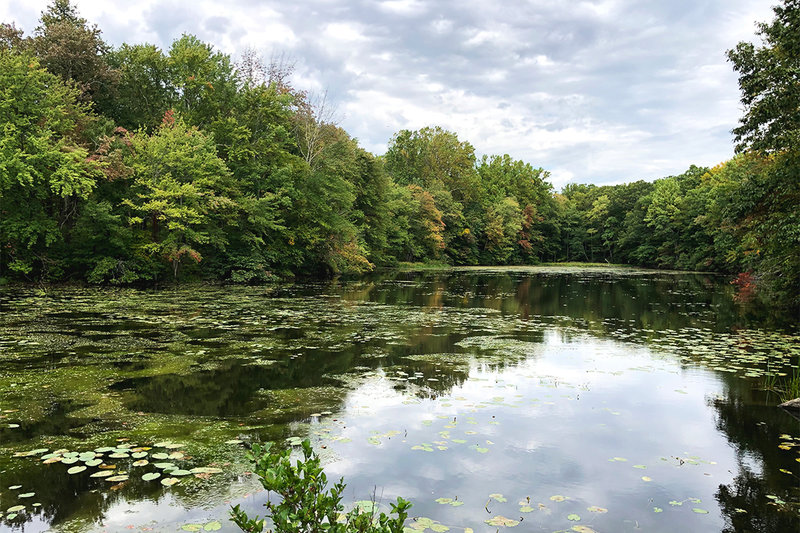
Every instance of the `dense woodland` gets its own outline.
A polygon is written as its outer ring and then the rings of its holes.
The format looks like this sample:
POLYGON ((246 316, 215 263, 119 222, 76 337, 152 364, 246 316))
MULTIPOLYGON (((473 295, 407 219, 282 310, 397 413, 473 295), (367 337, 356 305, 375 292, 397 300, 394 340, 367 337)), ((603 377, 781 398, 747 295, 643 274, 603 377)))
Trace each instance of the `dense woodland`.
POLYGON ((326 101, 290 85, 291 65, 279 59, 265 62, 251 51, 236 60, 191 35, 181 36, 167 51, 146 43, 109 47, 98 28, 81 17, 69 0, 54 0, 30 37, 8 22, 0 27, 0 279, 4 280, 82 280, 93 283, 124 283, 168 279, 204 279, 255 282, 286 276, 359 273, 404 262, 432 261, 460 265, 587 261, 731 273, 743 287, 754 284, 774 300, 797 306, 800 295, 800 0, 787 0, 775 9, 775 20, 759 26, 760 44, 741 43, 727 54, 739 76, 745 113, 735 131, 738 155, 712 168, 692 166, 681 175, 611 186, 570 184, 558 193, 548 181, 548 171, 504 155, 477 157, 472 144, 437 126, 394 134, 386 154, 378 157, 364 150, 332 118, 326 101))

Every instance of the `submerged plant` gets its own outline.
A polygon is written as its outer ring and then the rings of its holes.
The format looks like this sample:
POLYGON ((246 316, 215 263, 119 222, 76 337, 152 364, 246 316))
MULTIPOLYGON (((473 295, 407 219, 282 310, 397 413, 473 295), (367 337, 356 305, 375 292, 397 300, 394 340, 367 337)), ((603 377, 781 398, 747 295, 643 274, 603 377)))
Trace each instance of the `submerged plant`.
MULTIPOLYGON (((376 516, 375 505, 356 507, 345 514, 341 496, 346 486, 342 479, 327 489, 327 478, 322 468, 320 459, 313 451, 308 439, 301 443, 303 458, 292 465, 291 450, 274 451, 270 442, 263 447, 255 444, 246 456, 256 464, 255 471, 265 489, 278 494, 281 498, 277 504, 269 500, 264 504, 267 510, 267 518, 272 520, 275 533, 402 533, 411 503, 401 498, 391 505, 390 517, 383 513, 376 516)), ((251 518, 237 505, 231 509, 231 520, 244 531, 250 533, 261 533, 264 529, 265 519, 251 518)))

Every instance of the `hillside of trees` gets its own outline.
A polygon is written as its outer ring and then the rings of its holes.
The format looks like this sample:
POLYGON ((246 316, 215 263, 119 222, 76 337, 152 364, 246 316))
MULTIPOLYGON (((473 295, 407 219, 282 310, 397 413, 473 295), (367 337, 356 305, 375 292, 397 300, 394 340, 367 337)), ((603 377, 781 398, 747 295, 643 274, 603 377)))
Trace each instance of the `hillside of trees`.
POLYGON ((359 273, 404 262, 438 261, 455 265, 531 264, 560 261, 587 261, 740 274, 739 283, 756 283, 763 294, 792 306, 800 301, 800 1, 788 0, 776 8, 774 21, 760 25, 761 45, 741 43, 727 54, 739 76, 745 113, 735 133, 738 155, 712 168, 691 167, 681 175, 611 186, 570 184, 558 193, 548 181, 548 171, 504 155, 477 157, 473 145, 438 127, 396 132, 383 156, 370 154, 332 120, 325 101, 290 85, 291 66, 279 61, 265 62, 250 52, 237 62, 191 35, 184 35, 164 51, 151 44, 107 45, 99 29, 80 16, 69 0, 54 0, 31 36, 26 36, 12 23, 0 24, 0 280, 118 283, 171 279, 207 279, 254 283, 278 277, 359 273))

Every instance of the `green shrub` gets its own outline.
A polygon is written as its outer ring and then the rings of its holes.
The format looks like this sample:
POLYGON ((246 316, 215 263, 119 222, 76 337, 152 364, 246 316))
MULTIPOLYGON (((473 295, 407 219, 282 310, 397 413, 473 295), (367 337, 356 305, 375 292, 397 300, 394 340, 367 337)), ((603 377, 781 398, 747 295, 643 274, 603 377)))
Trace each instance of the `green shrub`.
MULTIPOLYGON (((278 504, 268 499, 266 503, 267 517, 272 520, 275 533, 402 533, 411 503, 401 498, 391 505, 390 517, 383 513, 376 515, 373 504, 371 512, 359 506, 345 514, 341 496, 346 486, 342 479, 327 489, 327 478, 323 471, 319 457, 313 451, 309 441, 302 441, 303 460, 298 459, 293 466, 291 459, 291 450, 273 450, 271 442, 262 447, 255 444, 246 457, 255 462, 255 471, 265 489, 281 496, 278 504)), ((251 518, 237 505, 230 510, 232 519, 244 532, 259 533, 264 530, 265 519, 251 518)))

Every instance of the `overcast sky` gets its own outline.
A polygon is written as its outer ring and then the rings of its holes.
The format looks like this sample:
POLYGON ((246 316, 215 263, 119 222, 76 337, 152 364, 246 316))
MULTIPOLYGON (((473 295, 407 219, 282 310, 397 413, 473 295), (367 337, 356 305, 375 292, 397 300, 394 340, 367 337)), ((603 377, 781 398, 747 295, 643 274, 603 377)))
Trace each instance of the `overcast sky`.
MULTIPOLYGON (((733 155, 731 131, 741 113, 736 77, 725 58, 725 51, 741 40, 754 40, 755 22, 771 20, 773 0, 540 0, 526 1, 451 0, 431 1, 409 0, 366 1, 352 0, 180 0, 168 1, 76 0, 80 13, 99 27, 110 44, 150 42, 165 48, 183 33, 191 33, 234 56, 251 46, 268 58, 274 53, 284 53, 296 62, 295 86, 302 89, 325 90, 337 107, 340 124, 368 150, 381 155, 394 132, 438 124, 473 144, 478 154, 507 154, 551 171, 553 184, 560 186, 569 181, 613 183, 678 174, 692 164, 713 166, 733 155)), ((0 21, 12 21, 30 34, 48 0, 3 0, 0 4, 0 21)))

